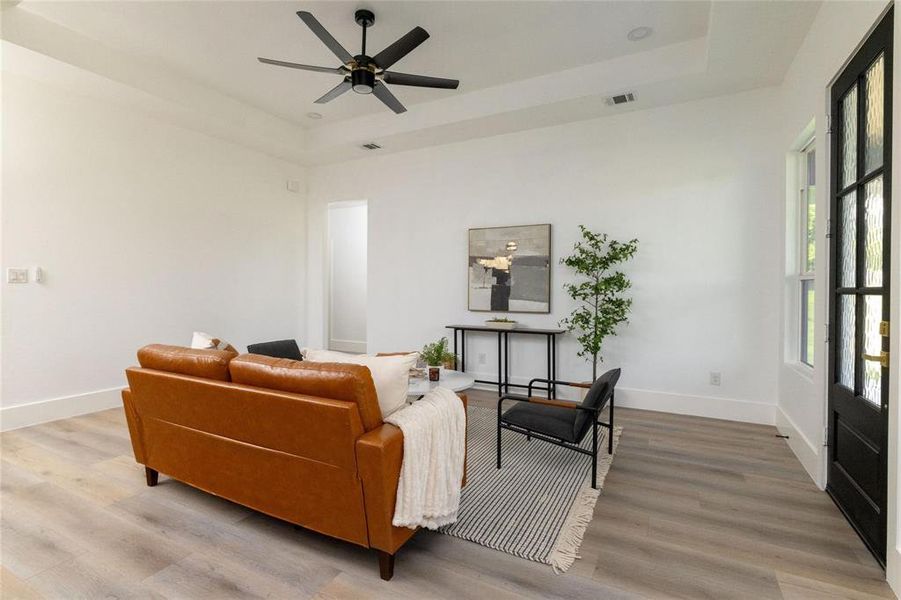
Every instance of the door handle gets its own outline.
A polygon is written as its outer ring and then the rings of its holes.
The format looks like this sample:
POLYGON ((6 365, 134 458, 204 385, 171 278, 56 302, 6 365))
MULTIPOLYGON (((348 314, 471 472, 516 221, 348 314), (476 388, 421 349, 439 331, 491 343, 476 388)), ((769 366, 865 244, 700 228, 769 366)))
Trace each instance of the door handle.
POLYGON ((885 351, 881 351, 879 355, 873 355, 864 353, 862 356, 865 360, 870 361, 879 362, 883 368, 889 368, 889 353, 885 351))

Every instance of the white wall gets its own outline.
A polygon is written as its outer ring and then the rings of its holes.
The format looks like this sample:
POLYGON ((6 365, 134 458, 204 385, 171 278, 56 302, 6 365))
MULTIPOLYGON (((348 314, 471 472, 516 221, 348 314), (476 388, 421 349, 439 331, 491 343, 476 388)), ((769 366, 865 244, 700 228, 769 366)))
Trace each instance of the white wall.
POLYGON ((329 206, 328 219, 330 265, 329 270, 329 349, 350 352, 366 353, 367 347, 367 214, 367 205, 364 201, 333 204, 329 206))
MULTIPOLYGON (((442 326, 455 322, 480 324, 486 315, 466 311, 467 230, 471 227, 547 222, 552 224, 552 314, 515 316, 528 326, 553 326, 572 306, 561 288, 571 275, 555 262, 573 246, 581 223, 619 239, 639 238, 640 252, 627 269, 634 282, 632 323, 605 344, 606 365, 623 367, 621 400, 631 405, 759 422, 773 422, 777 388, 778 298, 767 292, 778 278, 779 208, 772 200, 781 196, 782 155, 773 151, 778 137, 769 110, 777 96, 771 88, 757 91, 591 121, 315 168, 310 171, 308 328, 311 344, 322 344, 324 225, 326 201, 369 198, 369 275, 368 336, 370 352, 416 348, 447 333, 442 326), (709 385, 710 371, 722 372, 722 387, 709 385)), ((517 338, 511 356, 514 380, 544 375, 544 341, 517 338)), ((472 342, 467 353, 468 368, 490 376, 496 372, 496 340, 489 338, 472 342), (486 353, 486 365, 477 365, 477 354, 486 353)), ((560 377, 580 380, 590 376, 590 365, 577 357, 575 340, 568 336, 560 343, 560 377)))
POLYGON ((146 343, 188 344, 195 328, 223 337, 242 349, 249 342, 288 337, 303 338, 303 282, 305 263, 305 207, 302 195, 287 192, 286 179, 303 179, 304 169, 206 135, 172 126, 143 114, 6 71, 3 75, 3 213, 2 232, 3 268, 40 265, 46 272, 45 284, 3 285, 2 341, 3 423, 4 429, 118 404, 118 389, 124 384, 124 368, 136 362, 135 351, 146 343))
MULTIPOLYGON (((826 336, 828 281, 827 246, 828 192, 829 187, 827 117, 828 89, 830 82, 876 22, 884 7, 885 2, 828 2, 823 4, 779 91, 778 105, 781 109, 782 125, 779 149, 783 154, 791 150, 798 137, 811 121, 815 120, 817 187, 819 191, 817 210, 816 323, 814 370, 798 364, 794 353, 781 344, 779 375, 779 409, 777 417, 781 429, 790 436, 789 443, 819 487, 825 487, 825 463, 824 430, 826 423, 826 369, 827 365, 826 336)), ((780 284, 782 291, 780 339, 787 340, 795 338, 793 313, 797 310, 797 300, 793 293, 797 262, 791 261, 782 271, 780 284)), ((789 225, 790 236, 783 236, 782 265, 784 261, 786 244, 795 244, 794 233, 797 229, 789 225)), ((783 223, 793 216, 783 211, 783 223)))
MULTIPOLYGON (((795 138, 812 118, 816 120, 817 184, 819 195, 817 222, 818 253, 816 294, 817 298, 816 317, 817 324, 815 368, 811 372, 793 363, 792 356, 783 350, 780 359, 778 424, 783 431, 791 436, 789 443, 818 485, 825 488, 827 454, 824 445, 824 432, 827 420, 827 354, 826 336, 828 281, 827 245, 826 239, 828 212, 829 164, 827 127, 828 93, 830 83, 879 19, 888 4, 880 0, 876 2, 825 2, 821 8, 780 89, 783 125, 781 142, 783 150, 789 150, 795 138)), ((901 565, 899 503, 898 451, 899 431, 899 380, 901 376, 901 338, 895 325, 901 321, 901 278, 893 276, 891 293, 893 298, 891 343, 894 362, 891 368, 889 430, 889 481, 887 578, 896 593, 901 593, 901 565)), ((895 114, 893 172, 901 172, 901 154, 897 151, 901 138, 898 115, 901 95, 901 68, 896 60, 894 72, 894 110, 895 114)), ((892 265, 901 264, 901 203, 895 197, 893 205, 892 265)), ((786 293, 781 306, 782 339, 787 337, 786 325, 797 306, 786 293)), ((901 46, 901 27, 895 14, 895 53, 901 46)), ((791 273, 783 271, 784 280, 789 280, 791 273)), ((790 237, 784 242, 794 243, 790 237)))

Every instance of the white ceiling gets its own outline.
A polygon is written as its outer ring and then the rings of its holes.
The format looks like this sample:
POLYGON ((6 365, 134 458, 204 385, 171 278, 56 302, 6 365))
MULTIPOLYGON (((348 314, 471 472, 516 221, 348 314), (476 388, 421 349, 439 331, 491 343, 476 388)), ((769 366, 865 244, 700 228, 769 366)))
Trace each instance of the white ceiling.
POLYGON ((392 90, 409 108, 416 104, 700 37, 706 34, 709 2, 367 2, 132 2, 26 1, 21 6, 54 22, 116 48, 157 61, 219 91, 303 126, 319 125, 304 116, 311 111, 320 112, 327 121, 389 110, 374 98, 348 94, 326 105, 312 105, 313 101, 341 81, 338 75, 305 72, 259 64, 255 58, 261 56, 321 66, 339 66, 339 62, 295 14, 298 9, 308 10, 352 53, 360 52, 361 29, 353 20, 354 11, 361 6, 373 8, 377 21, 367 34, 367 47, 371 56, 417 25, 429 31, 431 38, 394 66, 397 71, 458 78, 462 85, 455 91, 396 87, 392 90), (653 27, 656 34, 641 42, 628 42, 626 32, 641 25, 653 27))
POLYGON ((96 2, 27 0, 3 12, 3 39, 167 101, 183 122, 185 110, 198 113, 198 129, 215 128, 215 134, 243 129, 236 137, 256 139, 255 146, 279 156, 308 163, 328 162, 361 156, 360 143, 374 140, 395 151, 588 118, 776 84, 782 78, 819 7, 819 2, 618 2, 524 1, 284 2, 224 1, 96 2), (310 10, 352 54, 359 52, 360 28, 352 21, 355 8, 372 8, 377 18, 366 39, 370 56, 419 24, 432 36, 395 66, 396 70, 461 79, 458 91, 392 87, 410 111, 396 116, 374 98, 348 93, 324 106, 312 102, 337 83, 337 76, 259 65, 257 56, 335 67, 338 61, 294 14, 298 10, 310 10), (634 90, 640 101, 626 107, 607 107, 603 96, 634 90), (628 41, 627 33, 637 26, 652 26, 654 34, 641 42, 628 41), (313 110, 325 116, 316 122, 305 115, 313 110))

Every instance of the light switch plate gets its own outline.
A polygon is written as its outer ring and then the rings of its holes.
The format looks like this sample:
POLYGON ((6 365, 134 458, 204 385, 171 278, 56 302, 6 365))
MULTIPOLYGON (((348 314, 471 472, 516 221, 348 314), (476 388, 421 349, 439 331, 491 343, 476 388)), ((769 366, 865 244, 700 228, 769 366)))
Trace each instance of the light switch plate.
POLYGON ((15 284, 28 283, 29 279, 29 270, 26 268, 7 268, 7 283, 15 284))

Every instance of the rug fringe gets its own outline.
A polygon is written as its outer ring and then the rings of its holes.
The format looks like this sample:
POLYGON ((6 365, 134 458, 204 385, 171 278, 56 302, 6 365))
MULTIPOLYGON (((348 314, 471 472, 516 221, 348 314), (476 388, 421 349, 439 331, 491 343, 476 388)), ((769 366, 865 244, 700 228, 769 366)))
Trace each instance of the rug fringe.
MULTIPOLYGON (((597 477, 599 490, 591 487, 590 477, 587 477, 580 490, 555 542, 548 559, 555 573, 560 574, 568 570, 580 556, 579 552, 586 530, 593 517, 594 508, 602 490, 605 479, 613 460, 614 454, 608 454, 604 453, 599 456, 597 464, 598 468, 597 477)), ((623 427, 614 427, 614 453, 623 427)))

